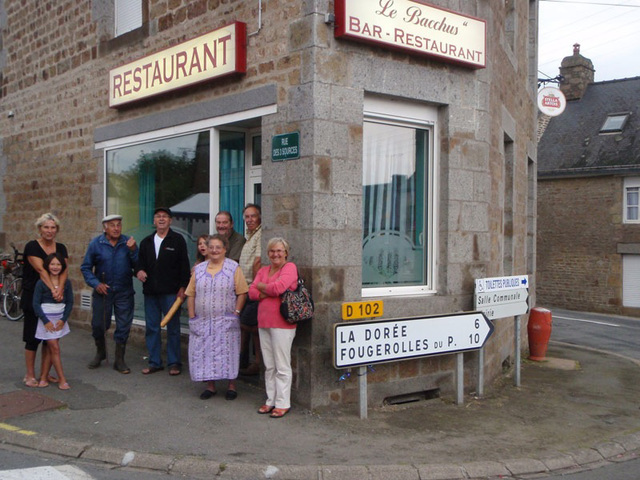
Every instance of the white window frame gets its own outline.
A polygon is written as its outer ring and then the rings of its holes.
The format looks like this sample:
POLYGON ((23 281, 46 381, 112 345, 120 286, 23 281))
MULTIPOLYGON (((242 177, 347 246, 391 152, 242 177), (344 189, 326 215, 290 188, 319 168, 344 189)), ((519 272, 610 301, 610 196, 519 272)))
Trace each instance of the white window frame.
POLYGON ((628 205, 628 190, 634 188, 638 190, 640 196, 640 177, 627 177, 624 179, 623 196, 623 223, 636 224, 640 223, 640 210, 639 212, 638 219, 628 219, 629 208, 633 206, 640 209, 640 205, 628 205))
POLYGON ((438 113, 437 107, 398 99, 385 98, 373 95, 365 95, 363 117, 364 121, 429 130, 428 163, 425 169, 427 179, 425 199, 427 203, 424 237, 427 248, 425 253, 426 269, 426 281, 424 285, 410 286, 390 286, 362 288, 362 297, 406 296, 411 295, 433 295, 437 291, 436 279, 438 251, 437 236, 437 228, 438 222, 436 206, 439 198, 438 187, 439 141, 439 131, 437 119, 438 113))
MULTIPOLYGON (((95 144, 95 149, 104 149, 103 162, 103 171, 106 172, 107 154, 109 150, 197 132, 210 129, 210 172, 219 172, 219 130, 229 129, 228 125, 278 112, 276 104, 267 106, 180 125, 104 141, 95 144)), ((210 174, 209 192, 215 192, 219 190, 219 175, 210 174)), ((210 195, 210 215, 214 215, 219 209, 219 198, 215 195, 210 195)), ((107 182, 105 176, 103 188, 103 211, 106 211, 107 182)), ((261 183, 261 178, 256 177, 258 173, 261 177, 261 171, 255 172, 252 181, 261 183)), ((214 225, 213 219, 210 218, 210 225, 214 225)), ((245 187, 249 186, 245 182, 245 187)))

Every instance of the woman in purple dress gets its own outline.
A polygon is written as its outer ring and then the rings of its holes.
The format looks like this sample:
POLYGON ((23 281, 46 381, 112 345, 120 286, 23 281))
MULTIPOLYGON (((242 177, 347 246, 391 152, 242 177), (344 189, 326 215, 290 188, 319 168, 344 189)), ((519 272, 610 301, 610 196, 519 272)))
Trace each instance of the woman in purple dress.
POLYGON ((195 266, 190 282, 186 290, 190 332, 189 343, 189 368, 192 381, 207 381, 207 387, 200 395, 200 399, 208 399, 217 393, 215 385, 215 380, 229 380, 226 400, 234 400, 237 396, 235 381, 239 370, 240 332, 239 314, 246 300, 248 286, 238 263, 225 257, 228 246, 227 239, 217 234, 210 237, 208 241, 208 260, 195 266))

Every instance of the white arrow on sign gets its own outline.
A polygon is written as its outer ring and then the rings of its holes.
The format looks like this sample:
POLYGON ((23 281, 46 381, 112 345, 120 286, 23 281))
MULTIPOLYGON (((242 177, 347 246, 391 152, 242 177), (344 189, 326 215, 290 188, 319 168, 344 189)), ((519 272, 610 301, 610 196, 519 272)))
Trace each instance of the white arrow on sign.
POLYGON ((334 368, 343 368, 396 361, 433 355, 481 349, 493 331, 493 325, 480 311, 442 316, 376 321, 340 323, 334 325, 334 368))
POLYGON ((530 310, 527 302, 518 302, 516 303, 511 303, 478 307, 489 319, 502 318, 525 314, 530 310))

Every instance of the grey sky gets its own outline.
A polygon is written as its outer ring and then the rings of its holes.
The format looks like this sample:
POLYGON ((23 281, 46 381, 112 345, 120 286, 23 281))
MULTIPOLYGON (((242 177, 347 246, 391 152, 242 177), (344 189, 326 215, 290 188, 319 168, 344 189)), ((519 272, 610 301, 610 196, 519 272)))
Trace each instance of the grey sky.
POLYGON ((595 70, 595 81, 600 81, 640 76, 640 0, 540 0, 539 43, 538 78, 554 77, 559 73, 558 69, 563 58, 572 55, 574 42, 580 44, 580 53, 593 62, 595 70))

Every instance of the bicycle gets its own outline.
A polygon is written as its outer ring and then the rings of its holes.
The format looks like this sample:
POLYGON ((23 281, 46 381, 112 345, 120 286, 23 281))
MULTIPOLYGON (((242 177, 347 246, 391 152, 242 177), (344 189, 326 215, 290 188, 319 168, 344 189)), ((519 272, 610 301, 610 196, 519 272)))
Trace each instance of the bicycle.
POLYGON ((22 274, 24 259, 23 254, 19 252, 15 246, 10 244, 14 251, 13 260, 9 261, 3 262, 3 267, 5 279, 10 277, 7 287, 3 282, 3 297, 2 304, 4 313, 9 320, 14 321, 20 320, 24 315, 20 305, 22 290, 22 274))
POLYGON ((0 316, 6 316, 4 309, 4 298, 7 287, 11 280, 11 276, 9 275, 9 271, 7 270, 8 264, 11 261, 12 255, 8 253, 2 253, 0 256, 0 316))

